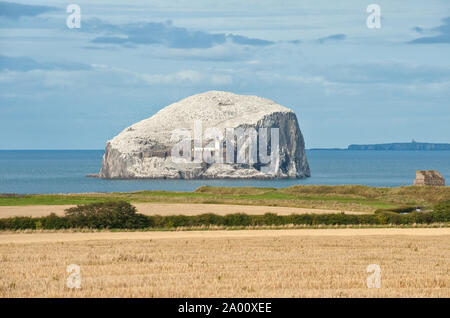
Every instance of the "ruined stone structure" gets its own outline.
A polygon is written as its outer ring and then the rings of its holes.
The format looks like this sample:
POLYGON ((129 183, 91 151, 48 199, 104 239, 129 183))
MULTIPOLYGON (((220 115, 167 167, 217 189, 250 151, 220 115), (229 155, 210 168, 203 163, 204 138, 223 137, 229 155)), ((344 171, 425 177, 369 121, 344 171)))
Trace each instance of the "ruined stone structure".
POLYGON ((414 181, 414 185, 417 186, 429 185, 432 186, 445 186, 445 180, 439 172, 435 170, 418 170, 420 171, 416 171, 416 178, 414 181))

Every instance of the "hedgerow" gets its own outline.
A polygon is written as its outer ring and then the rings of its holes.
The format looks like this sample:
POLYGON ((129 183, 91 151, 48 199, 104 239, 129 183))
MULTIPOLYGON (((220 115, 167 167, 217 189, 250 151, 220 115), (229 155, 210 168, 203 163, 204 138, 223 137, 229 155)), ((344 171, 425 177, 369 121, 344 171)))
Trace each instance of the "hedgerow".
POLYGON ((417 224, 425 224, 450 222, 450 202, 441 203, 435 206, 432 212, 425 213, 415 212, 404 214, 380 211, 373 214, 362 214, 358 215, 341 213, 336 214, 302 214, 280 215, 269 213, 262 215, 232 214, 225 215, 205 214, 188 216, 184 215, 172 215, 168 216, 154 215, 148 216, 137 213, 136 208, 127 202, 114 202, 96 203, 78 206, 74 208, 67 209, 64 217, 53 214, 43 217, 15 217, 0 219, 0 230, 51 229, 89 228, 94 229, 149 229, 206 226, 214 225, 221 226, 254 226, 311 225, 381 225, 394 224, 398 225, 417 224))

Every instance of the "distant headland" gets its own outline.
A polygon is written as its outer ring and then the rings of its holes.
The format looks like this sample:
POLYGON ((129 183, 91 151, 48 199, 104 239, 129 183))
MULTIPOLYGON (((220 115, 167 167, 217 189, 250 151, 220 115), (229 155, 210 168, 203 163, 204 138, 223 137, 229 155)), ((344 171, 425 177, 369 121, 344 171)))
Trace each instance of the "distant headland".
POLYGON ((373 144, 358 145, 354 144, 350 145, 346 148, 313 148, 308 150, 377 150, 400 151, 443 151, 445 150, 450 151, 450 143, 432 143, 418 142, 414 141, 407 143, 395 143, 373 144))
POLYGON ((413 140, 412 142, 408 143, 395 143, 379 144, 357 145, 352 145, 348 146, 348 150, 410 150, 431 151, 435 151, 450 150, 450 144, 442 143, 431 143, 417 142, 413 140))

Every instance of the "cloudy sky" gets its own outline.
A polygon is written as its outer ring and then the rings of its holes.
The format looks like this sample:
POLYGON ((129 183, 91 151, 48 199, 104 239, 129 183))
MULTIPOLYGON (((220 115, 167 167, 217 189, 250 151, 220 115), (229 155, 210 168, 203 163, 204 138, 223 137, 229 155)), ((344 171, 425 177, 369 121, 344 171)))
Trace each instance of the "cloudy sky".
POLYGON ((222 90, 265 97, 295 110, 308 147, 345 147, 349 144, 407 141, 450 142, 450 2, 446 0, 361 1, 235 0, 226 1, 208 0, 80 0, 73 2, 46 0, 0 2, 0 149, 102 149, 106 141, 134 122, 151 116, 164 106, 188 96, 210 90, 222 90), (366 25, 366 6, 375 2, 381 6, 381 29, 369 29, 366 25), (72 2, 81 7, 81 29, 68 29, 66 8, 72 2))

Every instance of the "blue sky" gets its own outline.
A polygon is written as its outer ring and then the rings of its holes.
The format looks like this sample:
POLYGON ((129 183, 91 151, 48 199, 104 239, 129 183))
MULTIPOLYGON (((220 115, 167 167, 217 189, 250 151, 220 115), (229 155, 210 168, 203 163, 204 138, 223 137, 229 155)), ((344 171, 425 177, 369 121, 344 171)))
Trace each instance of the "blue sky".
POLYGON ((81 29, 69 29, 66 25, 66 2, 43 0, 39 1, 0 2, 0 149, 102 149, 106 141, 133 123, 151 116, 164 106, 188 96, 210 90, 222 90, 265 97, 293 109, 297 114, 307 147, 345 147, 349 144, 409 141, 450 142, 450 2, 446 0, 409 1, 304 1, 260 0, 232 1, 201 0, 105 1, 75 1, 81 8, 81 29), (382 25, 380 29, 368 29, 366 25, 366 6, 375 2, 381 6, 382 25))

